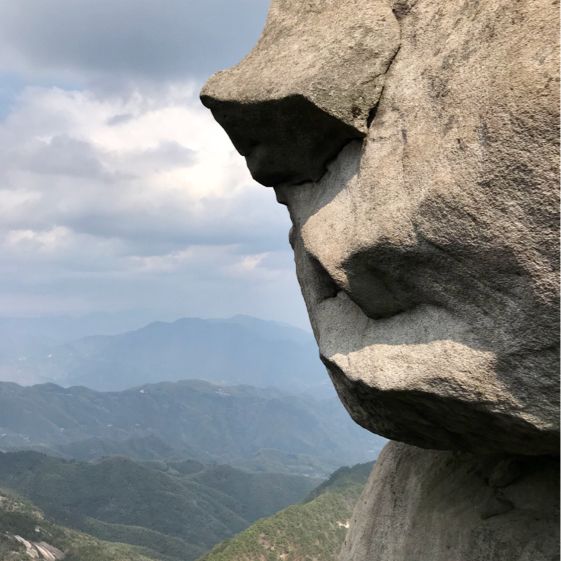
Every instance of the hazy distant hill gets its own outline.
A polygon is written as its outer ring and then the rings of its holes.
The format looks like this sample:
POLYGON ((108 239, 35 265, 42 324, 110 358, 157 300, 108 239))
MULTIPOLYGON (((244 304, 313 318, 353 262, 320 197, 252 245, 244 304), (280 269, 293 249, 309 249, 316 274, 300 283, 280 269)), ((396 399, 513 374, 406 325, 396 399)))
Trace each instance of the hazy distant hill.
POLYGON ((100 390, 119 390, 147 383, 195 378, 222 384, 246 384, 261 387, 276 387, 295 393, 303 391, 327 392, 333 395, 330 382, 318 357, 316 345, 310 333, 284 324, 243 316, 237 316, 230 319, 212 319, 184 318, 171 323, 156 322, 139 329, 118 335, 92 336, 38 350, 19 357, 18 367, 22 377, 54 381, 62 385, 81 385, 100 390))
POLYGON ((92 463, 62 460, 34 452, 0 453, 0 487, 11 489, 32 501, 57 523, 86 532, 101 539, 132 544, 148 548, 162 556, 183 561, 193 560, 218 542, 244 529, 254 520, 269 515, 305 497, 318 482, 312 478, 273 474, 251 474, 226 466, 206 466, 192 461, 177 463, 140 463, 124 458, 110 458, 92 463))
POLYGON ((254 470, 316 475, 326 475, 341 465, 374 459, 384 441, 358 427, 350 418, 337 399, 317 400, 309 397, 288 395, 276 390, 244 386, 228 387, 193 380, 142 386, 120 392, 98 392, 82 387, 63 388, 53 384, 24 387, 11 383, 0 383, 0 450, 29 448, 50 450, 69 457, 89 459, 118 454, 140 459, 177 459, 188 458, 232 464, 254 470))
POLYGON ((144 314, 132 312, 118 312, 91 314, 81 317, 47 317, 25 318, 0 317, 0 380, 11 381, 24 384, 41 383, 49 381, 40 370, 36 369, 32 359, 49 355, 50 348, 84 337, 94 335, 113 335, 135 329, 147 323, 144 314))
POLYGON ((305 502, 291 506, 269 518, 260 520, 236 536, 218 545, 199 561, 336 561, 345 536, 353 508, 365 484, 372 467, 372 463, 355 466, 351 468, 342 468, 333 474, 330 479, 315 490, 305 502))

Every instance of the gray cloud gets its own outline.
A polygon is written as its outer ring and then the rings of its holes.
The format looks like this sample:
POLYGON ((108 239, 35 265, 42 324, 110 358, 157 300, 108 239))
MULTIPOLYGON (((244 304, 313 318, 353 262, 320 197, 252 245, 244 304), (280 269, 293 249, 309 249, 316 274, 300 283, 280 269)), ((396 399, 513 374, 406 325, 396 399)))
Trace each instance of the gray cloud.
POLYGON ((126 123, 134 119, 134 115, 129 113, 130 114, 118 114, 113 116, 107 120, 107 124, 110 126, 115 126, 126 123))
POLYGON ((38 174, 53 175, 63 175, 81 177, 96 177, 100 178, 106 176, 107 172, 99 159, 95 149, 87 142, 63 134, 52 137, 47 141, 36 140, 31 141, 25 146, 21 147, 19 151, 13 149, 7 152, 4 162, 5 167, 16 167, 38 174))
POLYGON ((200 106, 192 86, 216 70, 234 64, 252 47, 262 27, 269 0, 19 0, 0 2, 0 65, 6 72, 0 78, 0 126, 0 307, 5 315, 53 315, 145 309, 147 319, 178 317, 182 315, 221 316, 244 313, 307 325, 307 316, 300 298, 287 239, 289 221, 285 210, 276 204, 273 193, 254 184, 223 132, 200 106))
POLYGON ((259 34, 266 15, 268 0, 42 0, 18 0, 14 2, 0 2, 0 54, 2 65, 39 72, 60 72, 73 76, 113 81, 141 78, 152 80, 184 80, 190 77, 200 80, 213 72, 236 62, 249 51, 259 34))
POLYGON ((26 90, 0 127, 0 305, 5 315, 36 315, 143 309, 154 318, 188 315, 217 316, 246 313, 305 325, 307 320, 294 275, 292 257, 287 241, 289 222, 285 209, 277 205, 272 192, 253 183, 242 161, 223 133, 189 91, 178 87, 159 97, 137 90, 134 96, 106 96, 88 90, 68 91, 56 88, 33 88, 26 90))
POLYGON ((127 251, 134 255, 160 255, 193 245, 223 246, 228 245, 236 247, 239 253, 257 253, 287 249, 287 233, 289 225, 283 209, 271 207, 273 202, 266 199, 270 193, 246 193, 226 202, 221 199, 209 199, 203 203, 203 209, 190 213, 188 207, 174 206, 173 201, 156 201, 151 206, 136 208, 132 199, 127 197, 124 205, 99 205, 93 209, 85 205, 75 208, 70 212, 65 209, 50 218, 51 222, 58 222, 81 234, 121 240, 127 244, 127 251))

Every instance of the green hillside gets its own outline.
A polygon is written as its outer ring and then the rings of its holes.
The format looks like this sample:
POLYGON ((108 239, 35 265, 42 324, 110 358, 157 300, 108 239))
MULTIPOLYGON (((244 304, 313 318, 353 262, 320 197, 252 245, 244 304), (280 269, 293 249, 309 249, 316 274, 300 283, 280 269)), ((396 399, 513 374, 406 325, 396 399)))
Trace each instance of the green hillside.
POLYGON ((329 480, 313 491, 305 502, 290 506, 272 517, 260 520, 233 538, 218 545, 198 561, 335 561, 345 536, 353 508, 364 486, 373 464, 361 464, 350 468, 341 468, 331 476, 329 480))
POLYGON ((86 532, 100 539, 131 544, 148 548, 171 561, 189 561, 197 558, 217 543, 245 529, 256 519, 267 516, 305 497, 319 482, 311 478, 265 473, 246 473, 228 466, 206 466, 195 461, 175 462, 137 462, 123 457, 114 457, 95 462, 68 461, 35 452, 0 453, 0 487, 10 489, 32 501, 57 523, 86 532))
POLYGON ((10 383, 0 383, 0 450, 33 449, 80 460, 91 460, 110 455, 123 455, 139 460, 194 458, 205 463, 229 464, 254 471, 266 471, 325 477, 342 464, 353 464, 374 457, 384 441, 360 428, 353 422, 337 399, 318 400, 305 396, 288 395, 273 389, 262 389, 246 386, 220 386, 196 380, 146 385, 119 392, 97 392, 84 387, 65 388, 52 384, 24 387, 10 383))
POLYGON ((46 548, 58 557, 58 549, 64 556, 64 561, 166 561, 148 549, 122 544, 105 542, 83 533, 66 528, 56 524, 44 516, 40 510, 32 504, 4 491, 0 491, 0 560, 5 561, 29 561, 31 557, 27 554, 25 544, 17 538, 22 538, 30 543, 34 555, 40 555, 34 559, 46 559, 35 546, 46 548))

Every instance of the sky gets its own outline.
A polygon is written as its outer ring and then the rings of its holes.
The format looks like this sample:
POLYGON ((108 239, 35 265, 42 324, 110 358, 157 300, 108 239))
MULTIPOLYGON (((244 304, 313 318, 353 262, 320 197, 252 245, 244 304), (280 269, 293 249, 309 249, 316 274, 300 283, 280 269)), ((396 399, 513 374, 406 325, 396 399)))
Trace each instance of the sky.
POLYGON ((225 317, 241 313, 307 327, 308 321, 295 277, 292 254, 287 239, 289 224, 286 209, 276 203, 273 191, 253 182, 242 159, 198 99, 199 88, 212 73, 235 63, 255 44, 265 20, 268 0, 0 0, 0 316, 22 317, 73 316, 110 312, 140 312, 146 320, 169 320, 184 316, 225 317))

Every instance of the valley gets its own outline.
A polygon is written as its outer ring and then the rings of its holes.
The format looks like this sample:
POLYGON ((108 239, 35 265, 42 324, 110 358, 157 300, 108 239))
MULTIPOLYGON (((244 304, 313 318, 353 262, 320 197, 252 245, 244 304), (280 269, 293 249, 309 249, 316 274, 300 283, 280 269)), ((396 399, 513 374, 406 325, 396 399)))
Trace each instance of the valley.
POLYGON ((9 381, 0 382, 0 546, 1 560, 139 561, 257 561, 271 559, 287 545, 283 559, 331 561, 345 533, 347 520, 370 468, 385 441, 359 428, 347 415, 317 357, 312 336, 293 327, 239 315, 228 320, 182 319, 172 323, 157 322, 122 334, 88 335, 72 340, 68 322, 59 322, 50 339, 43 323, 27 334, 23 323, 12 335, 13 346, 0 346, 0 363, 26 370, 24 379, 45 379, 46 383, 23 385, 9 381))

